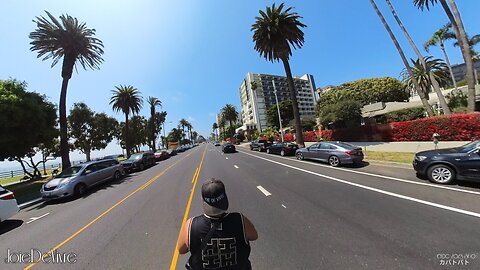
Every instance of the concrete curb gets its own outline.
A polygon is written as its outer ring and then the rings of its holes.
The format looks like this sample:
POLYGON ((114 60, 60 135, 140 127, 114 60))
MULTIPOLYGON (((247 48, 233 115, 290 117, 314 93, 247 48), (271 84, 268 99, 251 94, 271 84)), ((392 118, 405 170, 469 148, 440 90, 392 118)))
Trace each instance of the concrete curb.
POLYGON ((38 198, 33 200, 32 200, 28 202, 18 205, 20 209, 24 209, 31 206, 44 201, 43 200, 42 198, 38 198))
POLYGON ((389 165, 394 165, 398 167, 398 166, 412 169, 413 168, 411 164, 403 163, 399 162, 387 161, 374 160, 366 158, 363 160, 367 162, 381 164, 386 166, 389 165))

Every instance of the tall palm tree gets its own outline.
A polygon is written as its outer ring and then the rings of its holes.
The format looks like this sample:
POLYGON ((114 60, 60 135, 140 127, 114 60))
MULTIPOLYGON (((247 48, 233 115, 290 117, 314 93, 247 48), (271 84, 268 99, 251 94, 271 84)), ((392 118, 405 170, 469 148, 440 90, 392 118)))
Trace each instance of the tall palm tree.
POLYGON ((212 126, 212 129, 215 135, 216 139, 217 141, 218 139, 217 129, 219 128, 217 123, 215 121, 212 126))
MULTIPOLYGON (((448 68, 445 62, 440 59, 435 59, 430 56, 427 57, 425 57, 424 61, 426 64, 426 69, 423 63, 419 59, 415 60, 411 59, 413 66, 413 72, 420 86, 425 93, 428 93, 432 87, 432 77, 442 86, 448 85, 449 81, 448 68)), ((404 78, 405 83, 410 86, 412 85, 412 79, 407 72, 404 71, 402 74, 404 78)))
POLYGON ((150 131, 152 151, 155 151, 156 149, 155 143, 156 139, 155 122, 156 105, 162 107, 162 103, 159 99, 150 96, 149 98, 148 96, 147 102, 150 106, 150 115, 151 113, 150 122, 150 131))
POLYGON ((69 149, 67 133, 66 98, 69 79, 72 77, 73 69, 78 63, 84 68, 99 69, 99 65, 103 62, 102 54, 104 53, 102 41, 95 37, 95 29, 91 29, 87 28, 85 23, 81 23, 75 18, 68 15, 61 15, 58 20, 48 12, 46 11, 48 18, 41 16, 36 18, 33 22, 37 24, 37 29, 29 34, 29 38, 34 40, 30 42, 31 46, 30 50, 38 53, 37 58, 43 57, 42 60, 53 59, 52 68, 63 58, 62 69, 62 83, 59 104, 60 144, 60 149, 62 160, 62 166, 66 168, 71 166, 69 155, 69 149))
MULTIPOLYGON (((404 26, 390 0, 386 0, 387 3, 397 23, 407 39, 410 45, 414 51, 425 70, 428 70, 427 65, 424 57, 421 53, 419 49, 411 37, 405 26, 404 26)), ((452 114, 448 106, 444 96, 441 91, 440 86, 433 74, 429 74, 430 78, 431 86, 432 84, 434 90, 437 95, 439 103, 443 110, 444 114, 448 115, 452 114)))
POLYGON ((187 123, 186 127, 189 134, 189 138, 191 142, 192 140, 192 129, 193 127, 191 123, 187 123))
POLYGON ((221 111, 222 116, 225 120, 229 122, 229 129, 231 130, 230 134, 231 132, 230 136, 233 137, 235 131, 233 123, 235 123, 238 119, 238 113, 233 105, 229 104, 226 104, 222 109, 222 113, 221 111))
POLYGON ((451 23, 457 40, 460 46, 465 63, 466 67, 466 77, 468 84, 468 111, 472 112, 475 111, 475 79, 473 61, 470 49, 468 44, 468 40, 466 32, 459 11, 455 2, 455 0, 449 0, 450 6, 446 0, 413 0, 414 5, 422 10, 426 9, 429 10, 431 4, 433 6, 439 2, 444 10, 451 23))
POLYGON ((186 119, 182 118, 179 122, 179 124, 182 130, 182 139, 186 138, 185 137, 185 129, 189 124, 189 123, 186 119))
POLYGON ((292 54, 292 47, 295 49, 302 47, 304 42, 304 34, 301 29, 307 26, 299 21, 302 17, 292 11, 292 7, 284 9, 284 2, 277 7, 274 3, 271 7, 266 7, 266 11, 259 10, 260 16, 255 17, 255 21, 250 30, 254 31, 253 38, 255 45, 255 50, 268 61, 274 62, 279 60, 283 63, 286 74, 293 108, 296 133, 296 141, 300 146, 304 146, 304 142, 300 117, 295 87, 289 62, 289 59, 292 54))
POLYGON ((226 121, 224 117, 222 115, 219 120, 219 121, 218 125, 221 132, 221 134, 223 138, 224 140, 226 136, 225 133, 225 129, 226 121))
MULTIPOLYGON (((473 63, 475 63, 477 60, 478 62, 479 54, 475 49, 474 47, 480 42, 480 35, 476 35, 471 38, 468 37, 468 34, 467 36, 468 42, 469 48, 470 46, 470 51, 472 58, 473 63)), ((474 67, 474 73, 475 83, 478 84, 478 74, 476 69, 474 67)), ((460 43, 456 42, 455 41, 454 46, 458 47, 460 43)))
POLYGON ((428 101, 425 93, 420 86, 404 53, 402 49, 390 27, 386 21, 383 15, 376 4, 374 0, 370 0, 372 6, 385 28, 393 42, 402 60, 409 75, 412 79, 412 83, 414 90, 416 90, 429 117, 434 116, 433 110, 428 101))
POLYGON ((429 48, 433 46, 440 46, 440 48, 443 54, 449 70, 452 82, 453 82, 455 90, 457 90, 457 83, 455 79, 451 65, 445 46, 445 41, 456 38, 455 37, 455 33, 451 32, 451 27, 452 27, 451 23, 448 23, 441 28, 435 32, 429 40, 425 42, 424 47, 424 49, 428 52, 429 52, 429 48))
POLYGON ((140 109, 142 108, 143 102, 142 98, 138 89, 130 85, 122 85, 118 86, 115 86, 115 90, 111 90, 113 95, 110 100, 110 105, 112 105, 112 109, 116 112, 122 111, 125 116, 125 129, 124 131, 125 145, 127 153, 127 157, 129 157, 131 150, 131 146, 128 134, 129 134, 129 115, 132 114, 134 115, 139 113, 140 109))

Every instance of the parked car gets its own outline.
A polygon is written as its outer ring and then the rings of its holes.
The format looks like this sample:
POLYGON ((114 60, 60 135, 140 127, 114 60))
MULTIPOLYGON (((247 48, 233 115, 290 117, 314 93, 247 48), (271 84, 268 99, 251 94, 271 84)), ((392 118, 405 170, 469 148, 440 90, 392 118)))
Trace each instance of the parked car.
POLYGON ((88 189, 112 178, 116 180, 120 179, 124 173, 124 168, 116 159, 110 159, 108 160, 103 160, 86 162, 81 164, 72 166, 63 170, 51 180, 43 185, 40 191, 43 199, 48 200, 61 198, 71 196, 82 196, 86 191, 88 189))
POLYGON ((214 146, 220 146, 221 144, 217 141, 215 141, 214 144, 214 146))
POLYGON ((122 154, 117 154, 115 155, 109 155, 102 158, 102 159, 106 160, 104 159, 115 159, 119 161, 125 160, 125 156, 122 154))
POLYGON ((268 140, 264 140, 260 139, 261 140, 255 140, 250 143, 250 150, 266 151, 267 147, 273 144, 269 141, 268 140))
POLYGON ((222 152, 225 153, 235 153, 236 151, 236 149, 234 145, 230 143, 225 143, 222 147, 222 152))
POLYGON ((417 173, 418 176, 427 176, 431 182, 442 184, 448 184, 454 182, 455 180, 476 181, 480 181, 480 139, 459 147, 453 148, 424 151, 416 153, 413 163, 413 167, 417 173))
POLYGON ((163 151, 159 151, 154 153, 155 159, 157 161, 159 161, 167 159, 170 157, 169 153, 165 150, 161 150, 163 151))
POLYGON ((0 223, 10 218, 16 214, 19 210, 14 194, 0 185, 0 223))
POLYGON ((317 143, 305 148, 301 148, 296 151, 296 158, 300 160, 306 159, 322 161, 327 162, 334 167, 338 166, 342 164, 350 164, 359 163, 363 161, 364 156, 361 148, 348 143, 342 142, 325 141, 317 143))
POLYGON ((148 167, 155 165, 155 157, 153 152, 146 152, 142 153, 137 153, 132 155, 126 160, 121 163, 124 167, 125 171, 129 173, 135 171, 141 171, 148 167))
POLYGON ((170 155, 168 156, 173 156, 177 155, 177 150, 175 149, 169 149, 165 151, 170 155))
POLYGON ((298 150, 298 145, 293 143, 281 142, 277 142, 267 147, 266 152, 270 154, 280 154, 281 156, 292 155, 292 156, 295 155, 297 148, 298 150))

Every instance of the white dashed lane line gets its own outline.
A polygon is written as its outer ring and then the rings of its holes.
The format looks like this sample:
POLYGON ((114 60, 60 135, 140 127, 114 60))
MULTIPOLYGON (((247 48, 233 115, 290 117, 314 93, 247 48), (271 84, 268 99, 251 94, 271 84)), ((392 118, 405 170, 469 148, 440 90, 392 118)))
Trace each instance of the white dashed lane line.
POLYGON ((236 165, 233 166, 237 169, 240 168, 236 165))
POLYGON ((271 193, 266 190, 266 189, 261 186, 257 186, 257 188, 266 196, 268 196, 273 195, 271 193))

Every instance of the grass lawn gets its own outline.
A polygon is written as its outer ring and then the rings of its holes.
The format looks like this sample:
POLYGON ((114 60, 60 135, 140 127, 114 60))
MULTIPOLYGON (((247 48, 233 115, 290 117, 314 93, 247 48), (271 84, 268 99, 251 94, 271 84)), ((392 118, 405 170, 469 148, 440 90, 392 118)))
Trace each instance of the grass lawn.
POLYGON ((33 181, 27 181, 20 183, 8 186, 7 188, 14 193, 17 200, 22 198, 23 197, 27 197, 39 192, 41 188, 42 185, 47 182, 49 178, 44 178, 46 179, 42 179, 33 181))
POLYGON ((3 186, 13 183, 19 182, 23 177, 24 176, 14 176, 16 177, 4 178, 0 179, 0 185, 4 185, 3 186))
POLYGON ((408 164, 411 164, 414 158, 415 153, 403 152, 382 152, 372 151, 368 151, 367 150, 365 159, 370 160, 385 161, 392 162, 396 162, 408 164))

